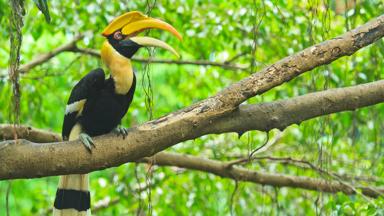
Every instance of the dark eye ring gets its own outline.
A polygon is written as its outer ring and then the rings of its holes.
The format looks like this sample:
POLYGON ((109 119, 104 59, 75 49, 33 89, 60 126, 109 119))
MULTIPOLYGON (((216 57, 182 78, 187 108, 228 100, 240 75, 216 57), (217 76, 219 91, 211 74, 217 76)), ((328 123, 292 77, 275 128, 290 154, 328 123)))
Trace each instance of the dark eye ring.
POLYGON ((113 38, 114 36, 114 39, 118 40, 122 40, 123 36, 121 32, 120 31, 116 31, 118 32, 115 32, 113 38))

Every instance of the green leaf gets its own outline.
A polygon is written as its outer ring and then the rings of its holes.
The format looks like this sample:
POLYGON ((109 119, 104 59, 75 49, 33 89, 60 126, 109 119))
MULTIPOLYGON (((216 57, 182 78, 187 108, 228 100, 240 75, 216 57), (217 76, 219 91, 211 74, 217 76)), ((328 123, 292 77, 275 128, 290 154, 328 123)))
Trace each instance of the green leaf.
POLYGON ((50 23, 51 19, 49 12, 47 1, 48 0, 34 0, 34 1, 36 5, 39 9, 44 15, 47 23, 50 23))

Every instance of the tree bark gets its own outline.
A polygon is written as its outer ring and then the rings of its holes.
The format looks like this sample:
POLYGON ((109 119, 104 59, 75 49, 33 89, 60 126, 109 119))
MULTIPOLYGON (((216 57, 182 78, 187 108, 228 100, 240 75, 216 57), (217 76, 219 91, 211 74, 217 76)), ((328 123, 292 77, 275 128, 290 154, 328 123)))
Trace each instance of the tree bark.
POLYGON ((228 178, 240 181, 245 181, 265 185, 279 187, 288 187, 319 191, 330 193, 334 193, 341 192, 348 195, 355 194, 357 189, 363 194, 370 197, 376 198, 384 194, 384 188, 372 187, 351 186, 346 183, 335 181, 318 179, 306 177, 276 174, 272 174, 261 172, 251 171, 244 168, 236 167, 228 167, 226 163, 199 157, 176 154, 172 153, 160 152, 151 158, 147 158, 140 160, 143 162, 153 163, 161 166, 174 166, 211 173, 224 178, 228 178))
MULTIPOLYGON (((381 196, 384 192, 384 188, 377 187, 359 186, 351 185, 343 181, 325 180, 300 176, 283 175, 279 174, 273 174, 262 172, 257 172, 243 168, 236 167, 228 162, 222 162, 194 156, 171 153, 161 152, 151 157, 139 159, 137 162, 153 164, 160 166, 175 166, 182 168, 210 173, 225 178, 229 178, 238 181, 252 182, 253 183, 277 187, 288 187, 319 191, 330 193, 334 193, 341 192, 348 195, 355 194, 358 189, 362 194, 374 198, 381 196)), ((16 127, 16 131, 20 137, 25 139, 28 138, 40 143, 47 142, 61 141, 60 135, 47 131, 24 126, 16 127), (30 133, 25 133, 26 129, 32 132, 30 133)), ((5 125, 0 125, 0 134, 7 137, 13 135, 13 125, 3 124, 5 125)), ((117 203, 119 199, 115 199, 111 202, 107 205, 117 203)), ((95 206, 94 210, 104 207, 104 205, 95 206)))
POLYGON ((384 101, 384 80, 340 89, 333 89, 301 96, 291 99, 256 105, 245 105, 233 112, 214 116, 198 117, 199 113, 188 110, 180 111, 161 118, 130 129, 128 136, 124 139, 111 134, 94 138, 96 146, 91 155, 79 141, 39 144, 25 140, 11 141, 6 141, 0 144, 0 179, 30 178, 55 175, 87 173, 93 171, 120 165, 127 162, 135 161, 141 158, 150 156, 180 142, 196 138, 206 134, 232 132, 242 132, 255 129, 265 131, 275 128, 282 129, 286 126, 319 116, 337 112, 351 110, 379 103, 384 101))

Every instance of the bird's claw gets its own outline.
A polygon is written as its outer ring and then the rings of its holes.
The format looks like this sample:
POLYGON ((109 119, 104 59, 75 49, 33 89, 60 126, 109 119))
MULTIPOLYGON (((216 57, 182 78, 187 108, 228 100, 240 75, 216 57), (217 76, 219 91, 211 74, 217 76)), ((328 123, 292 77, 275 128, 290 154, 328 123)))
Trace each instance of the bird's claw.
POLYGON ((124 140, 125 138, 128 134, 128 129, 123 127, 117 127, 112 131, 118 135, 122 135, 123 137, 124 140))
POLYGON ((89 135, 85 133, 81 133, 79 136, 79 138, 80 140, 90 153, 91 151, 92 153, 92 148, 96 148, 95 147, 94 143, 92 139, 89 135))

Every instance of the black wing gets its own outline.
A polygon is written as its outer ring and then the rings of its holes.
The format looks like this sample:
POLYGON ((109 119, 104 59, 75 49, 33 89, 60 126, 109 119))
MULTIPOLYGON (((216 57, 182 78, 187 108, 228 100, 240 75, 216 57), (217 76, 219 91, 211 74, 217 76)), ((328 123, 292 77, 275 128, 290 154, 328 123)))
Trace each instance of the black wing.
POLYGON ((99 90, 103 87, 105 79, 104 71, 100 67, 90 72, 79 81, 73 88, 68 101, 67 104, 64 119, 62 130, 62 136, 63 140, 68 140, 71 131, 73 127, 77 122, 79 116, 80 116, 87 98, 93 93, 99 90))

